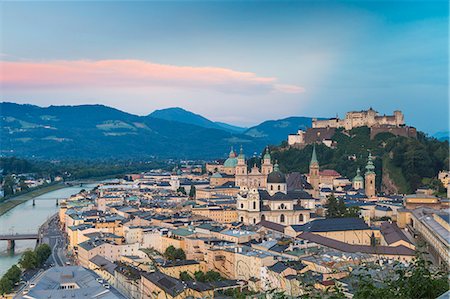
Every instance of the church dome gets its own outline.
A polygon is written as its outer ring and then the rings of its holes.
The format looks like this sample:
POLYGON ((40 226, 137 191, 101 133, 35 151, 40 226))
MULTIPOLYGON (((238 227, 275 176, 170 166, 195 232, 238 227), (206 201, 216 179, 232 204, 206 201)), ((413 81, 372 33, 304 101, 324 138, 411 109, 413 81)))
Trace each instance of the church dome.
POLYGON ((224 167, 236 167, 238 160, 237 162, 237 158, 233 158, 229 157, 231 158, 226 159, 224 163, 224 167))
POLYGON ((267 183, 273 183, 277 184, 282 183, 286 183, 286 178, 284 174, 279 170, 278 164, 275 164, 273 172, 270 173, 267 178, 267 183))
POLYGON ((237 163, 238 163, 235 152, 234 151, 232 147, 231 150, 229 154, 229 157, 225 160, 224 165, 224 167, 236 167, 237 163))
POLYGON ((360 174, 360 170, 358 167, 357 171, 357 175, 353 178, 353 182, 358 182, 356 181, 363 182, 364 180, 364 179, 360 174))

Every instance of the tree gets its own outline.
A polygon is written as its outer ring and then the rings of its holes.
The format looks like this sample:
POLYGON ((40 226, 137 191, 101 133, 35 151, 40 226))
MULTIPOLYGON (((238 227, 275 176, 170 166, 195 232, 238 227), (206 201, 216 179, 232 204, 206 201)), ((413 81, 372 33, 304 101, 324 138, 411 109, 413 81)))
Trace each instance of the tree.
POLYGON ((194 184, 192 184, 190 188, 189 197, 191 198, 195 198, 196 194, 196 188, 194 184))
POLYGON ((184 187, 179 187, 177 190, 177 192, 181 193, 185 195, 187 194, 186 191, 184 187))
POLYGON ((359 211, 360 211, 359 207, 346 207, 345 202, 343 198, 339 198, 337 201, 334 195, 330 195, 328 199, 328 204, 325 206, 327 207, 326 218, 333 218, 354 217, 359 217, 359 211))
POLYGON ((38 265, 38 260, 37 256, 35 252, 30 250, 28 250, 24 252, 19 262, 19 263, 23 269, 27 270, 36 268, 38 265))
POLYGON ((12 176, 11 175, 7 175, 4 180, 3 185, 4 192, 4 196, 9 196, 14 194, 15 182, 12 176))
POLYGON ((183 249, 179 248, 177 250, 174 246, 170 245, 172 246, 167 247, 164 253, 164 255, 166 259, 174 261, 175 260, 184 260, 186 259, 186 255, 183 249))
POLYGON ((386 299, 395 298, 428 298, 433 299, 438 297, 447 291, 449 287, 446 273, 441 271, 432 272, 430 269, 430 263, 425 261, 422 257, 418 256, 411 266, 405 269, 401 268, 395 271, 395 273, 387 277, 382 283, 375 286, 373 277, 368 274, 361 275, 359 281, 358 287, 353 298, 355 299, 372 298, 386 299))
POLYGON ((196 271, 194 274, 195 279, 196 281, 205 282, 205 276, 204 272, 200 271, 196 271))
POLYGON ((0 294, 2 295, 11 293, 13 289, 14 284, 13 284, 11 280, 10 280, 5 276, 0 279, 0 294))
POLYGON ((326 218, 335 218, 339 216, 338 204, 336 199, 334 195, 333 194, 328 197, 328 202, 326 206, 327 208, 326 214, 326 218))
POLYGON ((180 274, 180 280, 185 281, 192 281, 194 280, 192 276, 187 273, 189 272, 183 271, 180 274))
POLYGON ((345 205, 344 199, 341 196, 338 201, 337 208, 337 216, 341 218, 344 217, 346 217, 347 213, 347 209, 345 205))
POLYGON ((20 269, 17 265, 13 265, 6 273, 4 276, 11 280, 13 284, 14 284, 20 281, 20 278, 22 273, 20 269))
POLYGON ((223 279, 219 272, 213 271, 214 270, 210 270, 205 273, 204 278, 206 282, 210 282, 219 281, 223 280, 223 279))
POLYGON ((51 254, 51 249, 49 245, 47 244, 41 244, 35 250, 38 263, 38 265, 43 265, 47 259, 48 259, 51 254))
POLYGON ((174 260, 184 260, 186 259, 186 255, 183 249, 179 248, 175 250, 174 256, 174 260))

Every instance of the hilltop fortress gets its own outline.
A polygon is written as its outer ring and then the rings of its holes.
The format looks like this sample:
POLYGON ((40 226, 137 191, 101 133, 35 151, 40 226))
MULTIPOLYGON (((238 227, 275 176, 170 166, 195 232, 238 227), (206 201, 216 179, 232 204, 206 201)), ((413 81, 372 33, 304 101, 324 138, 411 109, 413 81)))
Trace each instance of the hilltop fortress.
POLYGON ((290 134, 288 137, 288 144, 292 146, 300 146, 315 143, 323 143, 328 146, 333 146, 332 138, 334 135, 337 129, 342 128, 347 131, 351 130, 354 128, 366 126, 370 128, 370 135, 373 139, 378 133, 392 133, 392 135, 416 138, 417 136, 416 128, 405 125, 404 116, 402 112, 398 110, 394 111, 392 115, 379 115, 379 113, 371 108, 367 109, 369 110, 347 112, 345 118, 341 119, 339 117, 323 120, 312 119, 312 128, 307 129, 306 131, 300 130, 295 134, 290 134))
POLYGON ((384 115, 380 116, 377 111, 376 111, 369 107, 369 110, 363 111, 355 111, 347 112, 344 119, 339 119, 338 117, 325 120, 321 120, 313 119, 312 128, 345 128, 345 130, 350 130, 356 127, 366 126, 371 128, 372 127, 384 126, 399 127, 404 125, 404 116, 402 112, 398 110, 394 111, 392 115, 384 115))

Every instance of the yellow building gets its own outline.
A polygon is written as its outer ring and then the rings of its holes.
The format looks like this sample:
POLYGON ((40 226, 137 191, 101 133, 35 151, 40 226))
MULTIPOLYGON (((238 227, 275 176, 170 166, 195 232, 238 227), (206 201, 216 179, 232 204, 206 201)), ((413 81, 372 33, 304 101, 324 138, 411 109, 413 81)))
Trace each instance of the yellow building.
POLYGON ((230 223, 234 222, 238 220, 238 217, 236 209, 228 208, 223 208, 219 206, 198 206, 192 208, 192 213, 195 215, 201 216, 212 220, 219 223, 230 223))
POLYGON ((158 271, 150 273, 143 272, 141 276, 141 299, 182 299, 190 297, 191 298, 214 298, 214 290, 206 287, 204 283, 184 282, 184 283, 177 279, 158 271))
POLYGON ((89 269, 93 270, 96 273, 103 279, 108 283, 111 285, 115 285, 115 280, 114 271, 117 265, 113 263, 102 256, 98 255, 97 255, 95 256, 89 260, 89 269))
POLYGON ((380 230, 371 228, 360 218, 330 218, 326 219, 317 219, 306 224, 302 225, 292 225, 285 228, 285 234, 292 237, 296 237, 306 232, 312 233, 349 244, 362 245, 371 245, 371 238, 375 237, 375 238, 379 243, 381 239, 381 234, 380 230))
POLYGON ((177 261, 165 261, 163 264, 159 265, 158 269, 163 273, 172 277, 176 278, 180 278, 180 273, 185 272, 186 272, 191 276, 193 276, 195 272, 203 270, 201 268, 201 267, 200 263, 194 260, 181 260, 177 261))
POLYGON ((441 203, 438 197, 430 195, 420 194, 411 194, 413 195, 408 195, 404 197, 404 205, 406 209, 411 209, 411 210, 415 209, 419 207, 426 207, 436 209, 440 209, 441 207, 441 203))

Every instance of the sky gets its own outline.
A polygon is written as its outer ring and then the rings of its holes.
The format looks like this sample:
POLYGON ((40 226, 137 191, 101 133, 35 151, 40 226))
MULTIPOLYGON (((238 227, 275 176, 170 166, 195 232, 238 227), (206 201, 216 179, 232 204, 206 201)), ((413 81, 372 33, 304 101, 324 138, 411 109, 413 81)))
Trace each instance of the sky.
POLYGON ((404 111, 406 123, 430 134, 448 130, 449 122, 448 86, 449 50, 448 1, 344 1, 330 0, 326 1, 80 1, 73 2, 5 1, 0 4, 0 101, 35 104, 40 106, 90 104, 105 104, 133 114, 146 115, 156 109, 181 107, 214 120, 242 126, 251 126, 266 120, 295 116, 328 117, 345 116, 345 112, 373 108, 384 115, 398 109, 404 111))

